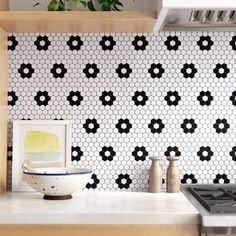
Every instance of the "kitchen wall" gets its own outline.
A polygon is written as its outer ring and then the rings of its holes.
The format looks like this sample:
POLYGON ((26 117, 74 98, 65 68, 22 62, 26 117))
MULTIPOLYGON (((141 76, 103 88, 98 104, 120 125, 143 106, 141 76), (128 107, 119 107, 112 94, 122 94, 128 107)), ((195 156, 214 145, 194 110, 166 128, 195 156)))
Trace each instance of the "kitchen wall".
POLYGON ((182 183, 234 183, 236 178, 235 173, 236 150, 235 143, 235 108, 236 102, 235 79, 236 39, 234 32, 170 32, 155 34, 53 34, 9 34, 9 41, 9 162, 9 187, 11 182, 12 146, 12 120, 21 119, 72 120, 72 165, 78 167, 87 167, 96 171, 86 189, 112 190, 147 191, 150 164, 149 156, 157 154, 162 156, 163 182, 165 178, 168 162, 165 157, 171 155, 179 156, 179 167, 181 171, 182 183))

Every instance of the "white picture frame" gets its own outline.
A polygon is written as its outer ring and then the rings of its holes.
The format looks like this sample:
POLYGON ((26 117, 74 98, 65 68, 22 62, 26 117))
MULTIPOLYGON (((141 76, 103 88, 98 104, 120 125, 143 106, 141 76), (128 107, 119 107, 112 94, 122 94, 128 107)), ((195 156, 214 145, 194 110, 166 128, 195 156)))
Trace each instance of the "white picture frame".
POLYGON ((31 163, 33 168, 42 167, 65 167, 71 166, 71 122, 67 120, 14 120, 13 123, 13 152, 12 163, 12 191, 16 192, 29 191, 34 191, 24 180, 22 169, 22 165, 25 160, 31 163))

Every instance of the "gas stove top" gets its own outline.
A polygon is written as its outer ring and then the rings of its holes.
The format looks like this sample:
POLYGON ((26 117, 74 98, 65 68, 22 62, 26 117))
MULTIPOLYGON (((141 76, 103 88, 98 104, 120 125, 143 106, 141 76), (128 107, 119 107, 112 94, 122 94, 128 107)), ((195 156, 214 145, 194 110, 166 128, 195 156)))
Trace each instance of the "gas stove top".
POLYGON ((235 186, 228 185, 219 187, 215 186, 208 186, 194 187, 192 186, 188 188, 189 190, 204 207, 210 212, 219 212, 217 213, 224 212, 232 212, 236 213, 236 186, 235 186))
POLYGON ((181 190, 199 212, 200 216, 201 230, 202 235, 220 234, 223 235, 235 235, 236 231, 236 184, 189 184, 191 185, 185 184, 181 186, 181 190))

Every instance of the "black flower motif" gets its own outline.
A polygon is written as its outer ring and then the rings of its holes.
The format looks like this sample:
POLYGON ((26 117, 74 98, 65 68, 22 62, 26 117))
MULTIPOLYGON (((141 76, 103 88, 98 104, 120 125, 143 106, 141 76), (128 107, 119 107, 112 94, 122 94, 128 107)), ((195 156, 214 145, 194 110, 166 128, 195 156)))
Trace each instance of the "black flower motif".
POLYGON ((236 146, 234 146, 230 152, 230 156, 231 156, 233 161, 236 161, 236 146))
POLYGON ((151 67, 148 69, 148 71, 152 78, 161 78, 163 74, 165 71, 163 67, 162 68, 162 64, 158 63, 158 64, 153 63, 152 65, 151 63, 151 67))
POLYGON ((109 51, 113 50, 113 48, 116 44, 116 43, 113 38, 112 36, 103 36, 101 41, 99 43, 102 48, 104 51, 109 50, 109 51))
POLYGON ((116 153, 113 149, 113 147, 109 146, 106 146, 102 147, 102 149, 99 153, 99 154, 102 158, 103 161, 112 161, 114 156, 116 155, 116 153))
POLYGON ((137 107, 138 106, 140 106, 138 105, 144 106, 148 100, 148 98, 145 92, 143 91, 137 91, 134 93, 134 97, 133 95, 132 99, 137 107))
POLYGON ((197 73, 197 69, 195 67, 193 63, 187 64, 186 62, 183 66, 182 70, 181 68, 181 73, 183 74, 184 78, 194 78, 195 74, 197 73))
POLYGON ((18 98, 15 93, 14 91, 10 91, 9 93, 8 91, 8 105, 14 106, 15 105, 17 100, 18 100, 18 98))
POLYGON ((138 50, 136 51, 140 50, 144 51, 145 50, 147 45, 148 45, 148 41, 147 41, 145 36, 135 36, 134 40, 132 42, 133 47, 134 45, 135 50, 138 50))
POLYGON ((71 91, 69 94, 69 96, 67 96, 67 100, 68 100, 70 105, 72 106, 76 105, 74 106, 78 106, 80 105, 82 100, 83 100, 83 97, 82 97, 80 92, 78 91, 71 91))
POLYGON ((231 126, 228 124, 226 119, 217 119, 215 124, 213 126, 216 130, 217 133, 226 133, 228 128, 231 126))
POLYGON ((218 63, 214 69, 213 70, 213 71, 215 74, 217 78, 226 78, 228 74, 230 71, 225 63, 222 64, 218 63))
POLYGON ((172 50, 177 51, 179 47, 181 44, 181 43, 178 38, 177 36, 168 36, 166 42, 165 40, 165 45, 166 45, 168 50, 170 51, 172 50))
POLYGON ((51 44, 51 42, 49 41, 47 36, 38 36, 36 42, 35 40, 34 44, 37 48, 37 50, 41 51, 41 50, 45 51, 49 49, 48 48, 51 44))
POLYGON ((209 51, 210 50, 212 45, 213 45, 213 41, 212 41, 210 36, 201 36, 198 41, 197 44, 202 51, 205 50, 209 51))
POLYGON ((47 106, 49 101, 51 100, 51 97, 49 96, 47 91, 38 91, 36 97, 35 95, 34 99, 37 103, 38 106, 43 106, 41 105, 46 106, 47 106))
POLYGON ((129 133, 130 129, 132 128, 132 124, 130 123, 129 119, 119 119, 117 124, 116 125, 117 130, 118 128, 119 133, 129 133))
POLYGON ((132 70, 129 65, 130 64, 125 63, 125 64, 120 63, 118 66, 117 70, 116 68, 116 73, 118 74, 119 78, 128 78, 132 72, 132 70))
POLYGON ((184 174, 183 178, 181 179, 181 183, 184 184, 186 184, 189 179, 190 181, 190 183, 195 184, 197 183, 197 180, 193 174, 189 174, 188 176, 188 174, 184 174))
POLYGON ((214 184, 219 184, 221 179, 222 179, 224 184, 229 184, 230 182, 230 181, 227 176, 226 174, 222 174, 221 176, 221 174, 217 174, 215 179, 213 181, 214 184))
POLYGON ((206 146, 201 146, 198 152, 197 153, 197 154, 200 158, 201 161, 206 161, 204 160, 209 161, 210 161, 212 156, 213 156, 213 152, 212 152, 210 147, 208 146, 204 147, 206 146))
POLYGON ((232 49, 236 51, 236 36, 233 36, 231 41, 230 42, 231 47, 232 45, 232 49))
POLYGON ((80 161, 82 156, 83 156, 83 152, 82 152, 80 147, 78 146, 72 146, 71 150, 72 160, 73 161, 80 161))
POLYGON ((136 146, 133 152, 132 153, 132 154, 135 158, 136 161, 145 161, 147 156, 148 156, 148 152, 147 152, 145 147, 144 146, 138 147, 140 146, 136 146))
POLYGON ((20 74, 22 78, 31 78, 33 73, 34 73, 34 69, 33 69, 31 64, 29 63, 27 64, 23 63, 18 70, 18 71, 20 74))
POLYGON ((87 65, 86 63, 86 66, 83 70, 83 72, 86 76, 88 78, 96 78, 99 72, 100 71, 95 63, 90 64, 89 62, 87 65))
POLYGON ((233 105, 236 106, 236 91, 233 91, 231 97, 230 95, 230 100, 231 100, 233 105))
POLYGON ((91 179, 89 183, 87 183, 86 188, 89 189, 96 189, 98 184, 100 183, 100 180, 98 179, 96 174, 92 174, 91 179))
POLYGON ((161 119, 152 119, 150 123, 149 122, 148 126, 152 133, 161 133, 165 126, 162 121, 161 119))
POLYGON ((201 91, 198 97, 197 98, 197 99, 200 103, 201 106, 205 106, 203 105, 209 106, 213 100, 213 97, 209 91, 201 91))
POLYGON ((83 126, 83 127, 86 131, 86 133, 96 133, 98 129, 100 126, 98 123, 96 119, 87 119, 84 125, 83 126))
POLYGON ((116 99, 116 98, 113 93, 112 91, 103 91, 101 96, 99 98, 103 105, 106 106, 112 106, 114 102, 116 99))
POLYGON ((81 48, 83 44, 83 42, 80 37, 81 36, 70 36, 69 41, 68 39, 67 44, 69 46, 70 50, 73 50, 71 51, 75 50, 79 51, 81 48))
POLYGON ((131 183, 132 183, 132 181, 129 176, 128 174, 119 174, 117 180, 116 178, 116 183, 120 189, 124 189, 123 188, 127 189, 129 188, 131 183))
POLYGON ((8 161, 12 161, 12 146, 8 146, 7 159, 8 161))
POLYGON ((166 154, 164 155, 168 157, 171 156, 180 156, 181 154, 181 152, 179 151, 177 146, 172 146, 174 147, 170 146, 169 146, 164 154, 166 154))
POLYGON ((177 91, 173 91, 172 93, 172 91, 168 91, 166 97, 165 95, 165 100, 166 100, 168 105, 170 106, 174 105, 172 106, 177 106, 179 102, 181 99, 181 98, 178 93, 177 91))
POLYGON ((67 73, 67 69, 65 68, 64 64, 60 63, 60 64, 55 63, 53 66, 52 70, 51 68, 51 73, 52 73, 54 78, 64 78, 65 74, 67 73))
POLYGON ((182 130, 183 128, 184 133, 194 133, 195 129, 197 128, 197 124, 195 123, 194 119, 184 119, 183 123, 181 125, 182 130))
POLYGON ((18 45, 18 41, 16 40, 15 36, 8 36, 8 50, 14 51, 15 50, 17 45, 18 45))

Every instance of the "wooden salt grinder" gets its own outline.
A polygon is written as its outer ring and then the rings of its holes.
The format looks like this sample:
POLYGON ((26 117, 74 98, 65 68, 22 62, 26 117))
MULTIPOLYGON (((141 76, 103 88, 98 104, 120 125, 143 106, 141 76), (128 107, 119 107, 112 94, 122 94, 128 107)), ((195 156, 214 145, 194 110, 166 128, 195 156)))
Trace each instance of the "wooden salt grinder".
POLYGON ((149 176, 149 192, 154 193, 158 193, 162 191, 162 172, 160 164, 161 157, 157 156, 153 156, 149 159, 152 160, 151 169, 150 167, 149 176))
POLYGON ((167 192, 172 193, 176 193, 180 192, 180 173, 176 163, 176 161, 180 158, 176 157, 167 157, 167 159, 169 162, 169 166, 167 170, 167 192))

